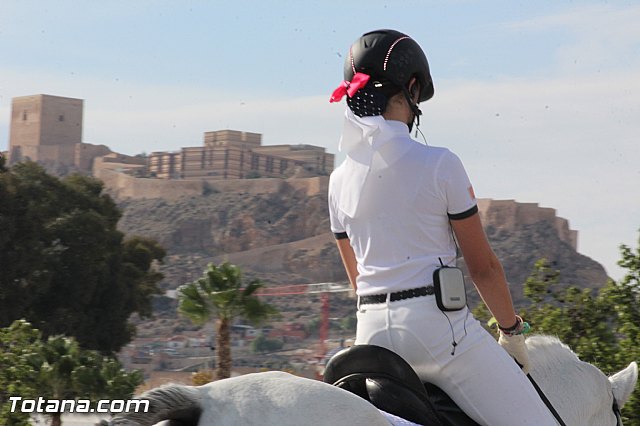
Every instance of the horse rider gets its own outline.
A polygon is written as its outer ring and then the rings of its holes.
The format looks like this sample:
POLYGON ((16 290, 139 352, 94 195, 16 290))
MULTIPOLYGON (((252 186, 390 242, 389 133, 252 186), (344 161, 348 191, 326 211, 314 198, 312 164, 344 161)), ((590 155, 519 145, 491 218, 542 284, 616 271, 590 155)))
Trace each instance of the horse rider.
POLYGON ((356 344, 371 344, 385 347, 399 354, 415 369, 421 379, 432 383, 444 390, 469 416, 481 425, 556 425, 555 420, 525 375, 529 363, 523 337, 524 323, 515 311, 502 266, 489 245, 482 226, 473 189, 461 160, 448 149, 419 143, 409 136, 414 124, 419 125, 420 111, 418 105, 434 96, 434 87, 426 56, 418 43, 405 34, 391 30, 379 30, 365 34, 353 43, 345 60, 344 81, 333 93, 331 101, 336 102, 345 96, 347 104, 339 149, 347 158, 331 175, 329 187, 330 223, 349 279, 358 296, 356 344), (499 343, 480 325, 460 298, 464 298, 464 284, 455 269, 458 244, 478 293, 500 325, 499 343))

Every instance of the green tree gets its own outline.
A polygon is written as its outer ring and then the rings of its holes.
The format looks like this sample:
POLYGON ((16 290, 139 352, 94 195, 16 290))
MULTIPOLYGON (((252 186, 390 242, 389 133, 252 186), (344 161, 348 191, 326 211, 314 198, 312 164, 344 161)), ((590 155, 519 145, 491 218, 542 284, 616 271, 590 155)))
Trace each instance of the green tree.
POLYGON ((258 280, 252 280, 247 285, 243 286, 240 268, 226 262, 218 266, 209 264, 202 277, 195 281, 181 286, 178 290, 179 312, 190 319, 196 324, 202 325, 211 319, 216 319, 216 340, 217 362, 216 377, 220 379, 230 377, 232 364, 230 333, 230 326, 235 318, 241 317, 254 325, 258 325, 277 312, 274 307, 261 301, 255 294, 264 285, 258 280))
POLYGON ((10 169, 0 170, 0 290, 0 326, 7 326, 17 319, 25 318, 42 331, 44 337, 60 334, 74 336, 83 347, 112 354, 132 339, 134 329, 128 321, 131 314, 137 312, 144 316, 151 314, 150 295, 159 292, 155 284, 163 277, 153 269, 154 261, 161 261, 165 252, 154 240, 136 237, 127 239, 116 227, 122 214, 111 198, 103 193, 103 185, 98 179, 74 174, 61 180, 48 174, 37 163, 18 163, 10 169))
MULTIPOLYGON (((542 259, 536 263, 534 272, 526 281, 524 287, 525 296, 534 303, 522 310, 522 314, 532 326, 536 333, 555 335, 568 345, 586 361, 593 362, 599 359, 613 357, 617 348, 617 339, 615 333, 615 318, 616 314, 614 306, 608 298, 604 297, 603 290, 599 292, 589 288, 581 289, 574 286, 560 286, 560 274, 551 268, 546 260, 542 259)), ((612 285, 610 281, 607 286, 612 285)))
MULTIPOLYGON (((622 259, 617 263, 627 271, 624 277, 618 282, 610 281, 600 294, 603 299, 608 300, 615 313, 615 333, 617 340, 617 349, 612 359, 604 359, 599 363, 605 371, 614 372, 625 367, 632 361, 640 361, 640 237, 635 251, 626 245, 620 247, 622 259)), ((625 424, 639 426, 640 422, 640 389, 636 388, 629 400, 625 405, 623 416, 625 424)))
POLYGON ((37 368, 42 343, 38 331, 33 329, 30 324, 25 321, 16 321, 9 327, 0 329, 0 424, 19 426, 26 426, 30 425, 28 413, 10 412, 9 396, 20 396, 24 398, 36 398, 38 394, 37 378, 38 374, 37 368))
MULTIPOLYGON (((100 399, 127 399, 131 397, 136 387, 143 382, 142 374, 138 371, 128 373, 123 370, 119 362, 115 359, 102 356, 97 351, 83 350, 75 339, 59 336, 50 336, 42 347, 38 379, 39 395, 46 399, 64 399, 69 400, 82 398, 95 402, 100 399)), ((60 426, 62 412, 50 413, 52 419, 51 426, 60 426)))
MULTIPOLYGON (((0 329, 0 424, 28 425, 28 415, 21 413, 10 413, 9 396, 19 396, 25 399, 41 397, 46 400, 61 399, 71 400, 84 399, 94 402, 100 399, 129 399, 138 385, 144 380, 140 371, 126 372, 115 358, 102 355, 96 351, 82 349, 75 339, 62 336, 51 336, 43 342, 41 333, 24 320, 15 321, 9 328, 0 329)), ((61 412, 50 413, 52 426, 61 426, 61 412)))
MULTIPOLYGON (((521 310, 521 314, 531 324, 533 333, 554 335, 573 349, 582 360, 593 364, 609 375, 624 368, 632 361, 640 362, 640 238, 636 251, 625 245, 620 246, 621 260, 617 263, 628 271, 619 282, 610 279, 600 290, 562 285, 559 273, 551 268, 548 261, 544 259, 537 262, 531 275, 524 284, 524 294, 531 304, 521 310)), ((625 425, 640 426, 640 390, 636 389, 624 407, 623 418, 625 425)), ((487 308, 480 306, 473 311, 479 319, 488 319, 489 315, 487 308)))
POLYGON ((283 341, 278 339, 269 339, 262 335, 260 335, 253 340, 252 344, 252 348, 254 352, 259 353, 263 353, 276 351, 281 349, 284 345, 283 341))

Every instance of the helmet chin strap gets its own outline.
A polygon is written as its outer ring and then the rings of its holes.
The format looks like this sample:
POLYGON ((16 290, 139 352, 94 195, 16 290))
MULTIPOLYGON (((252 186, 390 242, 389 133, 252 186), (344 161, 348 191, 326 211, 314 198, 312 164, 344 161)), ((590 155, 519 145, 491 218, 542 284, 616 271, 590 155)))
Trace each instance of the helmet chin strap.
POLYGON ((422 113, 418 106, 418 104, 413 101, 412 97, 411 97, 407 88, 403 86, 403 92, 406 99, 413 113, 413 117, 411 119, 407 124, 411 133, 415 121, 417 128, 420 124, 420 116, 422 113))

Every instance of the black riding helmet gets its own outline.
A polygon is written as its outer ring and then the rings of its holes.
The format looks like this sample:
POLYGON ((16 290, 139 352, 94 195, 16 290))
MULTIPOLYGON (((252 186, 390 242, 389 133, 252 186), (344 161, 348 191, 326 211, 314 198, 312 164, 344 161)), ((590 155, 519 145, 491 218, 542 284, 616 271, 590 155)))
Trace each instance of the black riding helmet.
POLYGON ((421 48, 415 41, 405 34, 394 30, 383 29, 366 33, 357 40, 351 47, 344 66, 344 77, 346 81, 351 81, 356 72, 367 74, 371 76, 371 81, 377 81, 383 85, 390 83, 400 89, 406 88, 411 78, 415 76, 420 85, 421 90, 418 102, 428 101, 434 94, 434 87, 426 56, 421 48))

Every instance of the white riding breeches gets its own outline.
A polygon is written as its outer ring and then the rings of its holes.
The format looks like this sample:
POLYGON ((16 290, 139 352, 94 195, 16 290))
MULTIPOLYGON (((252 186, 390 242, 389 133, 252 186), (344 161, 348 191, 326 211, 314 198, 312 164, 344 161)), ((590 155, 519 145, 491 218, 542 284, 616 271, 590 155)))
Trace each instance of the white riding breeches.
POLYGON ((518 426, 523 425, 548 426, 557 425, 556 421, 525 375, 514 361, 479 323, 466 308, 453 312, 443 312, 438 309, 434 295, 390 302, 360 305, 357 314, 357 325, 356 344, 372 344, 388 348, 403 357, 415 370, 422 380, 435 384, 447 393, 463 411, 481 425, 492 426, 518 426))

